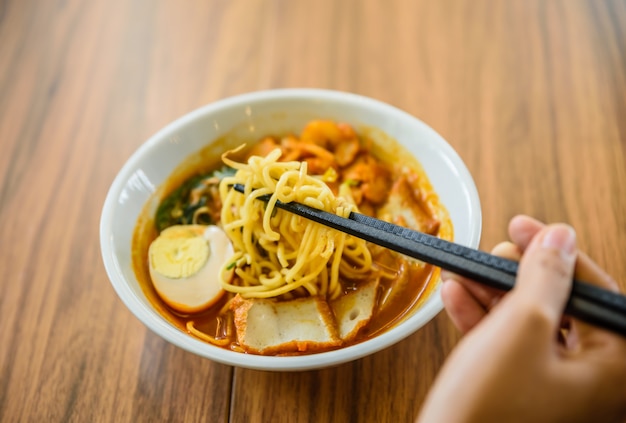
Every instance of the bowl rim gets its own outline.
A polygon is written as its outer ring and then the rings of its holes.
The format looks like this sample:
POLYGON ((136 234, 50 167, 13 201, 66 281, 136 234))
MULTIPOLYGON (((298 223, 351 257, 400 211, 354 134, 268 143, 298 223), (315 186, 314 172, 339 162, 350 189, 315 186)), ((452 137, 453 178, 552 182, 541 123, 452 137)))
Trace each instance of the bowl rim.
POLYGON ((410 336, 434 318, 444 308, 440 296, 440 284, 431 292, 430 297, 420 308, 420 313, 411 316, 398 325, 366 341, 357 344, 326 352, 295 356, 264 356, 238 353, 214 346, 192 337, 165 321, 156 310, 149 308, 128 285, 115 255, 112 228, 116 201, 145 153, 164 140, 164 136, 205 116, 238 105, 249 105, 272 101, 323 101, 356 105, 360 108, 375 109, 400 119, 408 119, 439 140, 447 158, 454 161, 455 170, 460 174, 471 205, 470 229, 468 245, 475 247, 479 246, 482 227, 482 213, 478 193, 474 181, 465 164, 449 143, 433 129, 418 118, 390 104, 354 93, 316 88, 284 88, 249 92, 222 99, 200 107, 177 118, 152 135, 137 148, 126 161, 115 177, 107 193, 102 209, 100 224, 100 245, 103 262, 110 282, 119 297, 125 305, 147 328, 172 344, 195 354, 223 364, 251 369, 277 371, 297 371, 331 367, 361 358, 387 348, 410 336))

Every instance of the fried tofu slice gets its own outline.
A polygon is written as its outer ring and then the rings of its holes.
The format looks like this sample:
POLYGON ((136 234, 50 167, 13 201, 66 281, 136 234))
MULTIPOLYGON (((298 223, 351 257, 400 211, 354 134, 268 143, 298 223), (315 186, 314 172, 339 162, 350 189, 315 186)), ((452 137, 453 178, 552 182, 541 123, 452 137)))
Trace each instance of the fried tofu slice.
POLYGON ((327 302, 320 297, 309 297, 286 301, 279 301, 264 299, 245 299, 238 295, 233 300, 231 307, 234 313, 234 319, 238 342, 243 349, 251 353, 268 355, 275 354, 284 354, 296 352, 314 352, 340 346, 342 342, 337 333, 333 315, 327 302))
POLYGON ((412 228, 431 235, 436 235, 439 229, 440 223, 433 215, 425 198, 417 186, 417 181, 412 181, 406 175, 401 175, 394 183, 389 194, 387 201, 379 210, 377 214, 377 218, 402 226, 412 228))
POLYGON ((354 340, 361 328, 368 324, 372 317, 377 299, 378 283, 378 279, 373 281, 359 285, 358 289, 340 297, 330 303, 332 311, 336 318, 338 334, 341 339, 346 342, 354 340))
POLYGON ((344 295, 329 303, 320 297, 308 297, 285 301, 278 301, 270 299, 245 299, 237 295, 230 306, 233 311, 238 343, 246 352, 265 355, 284 354, 299 352, 315 352, 337 347, 356 338, 360 330, 370 322, 377 302, 379 281, 375 280, 360 285, 357 289, 344 295))

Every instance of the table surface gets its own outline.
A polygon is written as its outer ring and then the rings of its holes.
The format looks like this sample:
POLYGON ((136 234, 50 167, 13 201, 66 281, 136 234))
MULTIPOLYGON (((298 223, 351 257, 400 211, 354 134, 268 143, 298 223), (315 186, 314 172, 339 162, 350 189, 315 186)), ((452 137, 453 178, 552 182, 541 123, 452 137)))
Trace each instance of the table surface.
POLYGON ((281 87, 318 87, 358 93, 388 102, 422 119, 445 137, 463 159, 475 178, 483 208, 482 250, 506 238, 507 221, 520 212, 551 222, 564 220, 577 228, 580 246, 626 286, 626 1, 458 0, 235 1, 9 0, 0 2, 0 400, 0 421, 178 421, 245 422, 344 421, 407 422, 414 419, 442 363, 460 337, 445 313, 402 342, 369 357, 333 368, 309 372, 277 373, 238 369, 206 360, 176 348, 146 329, 123 305, 108 282, 99 251, 99 220, 104 198, 118 170, 141 143, 167 123, 200 106, 239 93, 281 87))

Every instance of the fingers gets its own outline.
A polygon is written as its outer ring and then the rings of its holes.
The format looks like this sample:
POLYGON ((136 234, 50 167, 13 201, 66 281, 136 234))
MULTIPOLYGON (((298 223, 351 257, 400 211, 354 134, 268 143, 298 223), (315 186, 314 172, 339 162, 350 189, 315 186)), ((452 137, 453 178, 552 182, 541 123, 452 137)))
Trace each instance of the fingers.
MULTIPOLYGON (((513 218, 509 225, 509 232, 512 242, 502 242, 492 249, 492 254, 513 260, 521 261, 516 294, 525 307, 533 307, 547 317, 553 330, 557 330, 562 322, 562 312, 570 292, 573 275, 580 280, 615 291, 619 291, 619 285, 606 272, 585 254, 575 250, 575 235, 572 228, 562 224, 547 226, 539 221, 527 216, 520 215, 513 218)), ((442 291, 442 297, 449 316, 458 329, 464 333, 472 329, 500 300, 504 293, 451 273, 442 271, 442 280, 452 279, 451 283, 445 282, 442 291)), ((581 338, 589 342, 596 342, 597 328, 571 319, 571 330, 566 332, 576 345, 581 338)))
MULTIPOLYGON (((499 301, 504 294, 503 292, 483 285, 451 273, 446 271, 442 271, 441 276, 442 280, 447 281, 443 284, 441 295, 447 312, 453 323, 462 333, 466 333, 474 327, 499 301)), ((521 257, 521 252, 517 246, 508 242, 504 242, 497 245, 492 251, 493 254, 516 261, 521 257)))
MULTIPOLYGON (((619 286, 615 280, 609 275, 587 255, 579 251, 577 257, 574 273, 576 279, 617 292, 619 292, 619 286)), ((509 233, 512 240, 519 248, 521 252, 528 247, 533 238, 545 225, 537 220, 526 216, 517 216, 511 220, 509 227, 509 233)), ((570 323, 570 330, 566 331, 567 335, 565 345, 572 348, 581 342, 588 346, 599 342, 603 342, 605 333, 602 331, 599 332, 596 327, 577 320, 568 319, 570 323)))
POLYGON ((579 251, 575 271, 575 277, 580 280, 604 288, 617 292, 620 291, 619 286, 616 281, 588 256, 584 253, 580 252, 579 251))
POLYGON ((453 279, 449 279, 443 284, 441 294, 447 313, 453 323, 461 333, 465 334, 481 321, 487 312, 479 300, 474 297, 471 291, 467 289, 463 284, 453 279))
POLYGON ((545 227, 545 224, 528 216, 522 215, 518 215, 511 219, 509 226, 509 235, 513 243, 516 245, 523 251, 527 248, 534 237, 539 231, 545 227))
MULTIPOLYGON (((452 273, 447 271, 441 271, 441 279, 445 281, 452 279, 461 286, 480 304, 482 308, 488 311, 497 303, 504 294, 504 292, 484 285, 452 273)), ((522 252, 513 244, 508 242, 504 242, 499 244, 492 250, 492 254, 512 260, 519 261, 522 252)))
POLYGON ((488 311, 496 304, 498 300, 504 293, 496 289, 484 285, 469 279, 447 272, 442 272, 442 281, 452 280, 464 287, 476 301, 478 301, 483 308, 488 311))
MULTIPOLYGON (((584 253, 579 252, 575 269, 575 275, 576 279, 616 292, 620 291, 619 286, 616 281, 584 253)), ((567 345, 571 346, 575 346, 581 343, 586 347, 590 347, 594 345, 602 345, 605 339, 609 339, 613 334, 607 331, 599 330, 596 326, 580 321, 576 319, 572 319, 571 329, 568 334, 568 340, 567 345)))
POLYGON ((574 231, 570 226, 563 224, 556 224, 541 228, 532 239, 528 245, 520 262, 516 286, 513 291, 513 295, 520 306, 531 316, 538 315, 548 323, 549 332, 551 337, 559 327, 561 320, 562 313, 570 293, 576 260, 576 236, 574 231))
MULTIPOLYGON (((441 297, 449 317, 457 328, 463 333, 467 333, 482 320, 482 319, 500 300, 504 294, 502 291, 485 286, 466 278, 442 270, 441 275, 441 279, 445 281, 441 289, 441 297)), ((522 254, 519 248, 515 245, 508 242, 502 242, 494 247, 492 254, 512 260, 519 260, 522 254)))
MULTIPOLYGON (((618 292, 619 286, 614 279, 610 276, 588 256, 582 252, 578 252, 575 274, 575 278, 618 292)), ((546 225, 539 221, 524 215, 514 216, 509 225, 509 234, 513 243, 519 248, 520 254, 517 260, 521 257, 521 253, 526 249, 534 236, 546 225)), ((509 258, 514 259, 516 258, 503 255, 502 256, 509 258)), ((495 255, 500 255, 494 251, 495 255)))
POLYGON ((497 256, 505 258, 510 260, 519 261, 521 258, 523 251, 516 245, 510 242, 501 242, 492 249, 491 253, 497 256))

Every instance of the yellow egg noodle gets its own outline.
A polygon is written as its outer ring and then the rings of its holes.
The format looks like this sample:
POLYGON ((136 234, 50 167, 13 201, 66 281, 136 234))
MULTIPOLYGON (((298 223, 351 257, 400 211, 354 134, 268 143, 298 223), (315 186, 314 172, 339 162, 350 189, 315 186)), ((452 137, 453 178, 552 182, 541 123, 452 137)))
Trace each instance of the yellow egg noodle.
POLYGON ((238 171, 234 176, 224 178, 220 184, 220 194, 223 204, 221 214, 222 225, 232 242, 235 252, 234 256, 223 265, 221 272, 221 281, 225 290, 250 298, 265 298, 276 297, 289 298, 300 295, 321 295, 331 299, 337 298, 342 292, 340 276, 352 280, 363 278, 372 267, 372 258, 365 241, 342 233, 275 207, 276 201, 287 202, 294 201, 346 217, 357 207, 347 198, 337 197, 321 178, 307 175, 307 162, 278 162, 282 153, 280 149, 275 149, 265 157, 251 156, 247 163, 240 163, 223 156, 224 162, 238 171), (246 186, 244 195, 230 188, 234 183, 246 186), (226 276, 234 265, 237 282, 226 276), (272 195, 267 203, 256 199, 267 194, 272 195))

